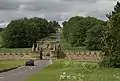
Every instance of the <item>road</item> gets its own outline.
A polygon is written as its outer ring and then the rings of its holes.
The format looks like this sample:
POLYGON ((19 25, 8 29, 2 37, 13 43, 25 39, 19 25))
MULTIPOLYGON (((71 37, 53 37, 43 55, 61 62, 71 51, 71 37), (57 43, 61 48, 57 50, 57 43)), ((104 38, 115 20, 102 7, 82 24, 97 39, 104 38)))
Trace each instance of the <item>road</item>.
POLYGON ((23 66, 14 70, 8 71, 9 72, 0 73, 0 81, 23 81, 24 80, 29 76, 40 71, 42 69, 52 63, 52 61, 48 59, 44 60, 43 60, 36 62, 35 61, 36 66, 23 66))

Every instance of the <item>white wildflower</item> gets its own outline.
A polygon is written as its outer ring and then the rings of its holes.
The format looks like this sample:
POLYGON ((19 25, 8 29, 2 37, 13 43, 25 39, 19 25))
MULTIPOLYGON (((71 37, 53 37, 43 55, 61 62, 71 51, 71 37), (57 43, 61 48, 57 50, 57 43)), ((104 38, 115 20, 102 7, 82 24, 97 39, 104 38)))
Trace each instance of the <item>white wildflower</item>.
POLYGON ((60 79, 64 79, 66 77, 64 75, 60 75, 60 79))
POLYGON ((116 74, 119 75, 119 73, 116 74))
POLYGON ((83 81, 83 79, 79 78, 79 81, 83 81))
POLYGON ((120 77, 118 76, 116 76, 116 79, 120 79, 120 77))
POLYGON ((66 75, 66 72, 63 72, 63 75, 66 75))
POLYGON ((81 64, 85 65, 88 63, 85 62, 81 64))
POLYGON ((75 78, 76 80, 76 76, 72 76, 74 80, 75 78))
POLYGON ((78 74, 79 77, 84 78, 84 75, 80 74, 78 74))
POLYGON ((84 77, 84 75, 81 75, 81 77, 84 77))
POLYGON ((78 74, 79 77, 81 77, 81 74, 78 74))
POLYGON ((68 74, 67 79, 70 79, 70 75, 69 76, 68 74))
POLYGON ((101 75, 102 74, 98 75, 101 76, 101 75))
POLYGON ((116 77, 116 75, 113 75, 113 77, 116 77))

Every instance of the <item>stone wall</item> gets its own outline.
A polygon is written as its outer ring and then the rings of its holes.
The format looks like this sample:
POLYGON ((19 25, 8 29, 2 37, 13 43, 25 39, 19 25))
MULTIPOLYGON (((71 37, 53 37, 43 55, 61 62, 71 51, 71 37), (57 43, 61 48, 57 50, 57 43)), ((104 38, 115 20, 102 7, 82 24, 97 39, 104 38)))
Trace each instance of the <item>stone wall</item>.
POLYGON ((100 54, 102 53, 99 52, 79 52, 75 53, 66 53, 66 59, 73 60, 87 61, 97 61, 101 60, 100 54))
POLYGON ((0 60, 11 59, 26 59, 35 58, 36 54, 35 53, 30 51, 26 52, 22 51, 24 52, 0 52, 0 60))

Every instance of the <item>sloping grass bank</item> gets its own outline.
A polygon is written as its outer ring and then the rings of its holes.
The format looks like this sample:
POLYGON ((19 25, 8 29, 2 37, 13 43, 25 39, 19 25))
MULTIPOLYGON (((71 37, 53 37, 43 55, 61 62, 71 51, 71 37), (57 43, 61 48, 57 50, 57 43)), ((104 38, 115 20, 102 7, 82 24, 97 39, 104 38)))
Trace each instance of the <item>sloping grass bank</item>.
POLYGON ((31 51, 31 48, 0 48, 0 52, 26 52, 31 51))
POLYGON ((26 60, 0 60, 0 72, 3 72, 11 70, 21 66, 24 65, 24 64, 26 60))
POLYGON ((101 68, 97 66, 97 63, 91 63, 87 62, 87 63, 82 62, 68 61, 63 60, 59 60, 57 61, 52 65, 49 66, 45 68, 39 72, 33 75, 28 77, 25 81, 120 81, 120 69, 114 68, 101 68))

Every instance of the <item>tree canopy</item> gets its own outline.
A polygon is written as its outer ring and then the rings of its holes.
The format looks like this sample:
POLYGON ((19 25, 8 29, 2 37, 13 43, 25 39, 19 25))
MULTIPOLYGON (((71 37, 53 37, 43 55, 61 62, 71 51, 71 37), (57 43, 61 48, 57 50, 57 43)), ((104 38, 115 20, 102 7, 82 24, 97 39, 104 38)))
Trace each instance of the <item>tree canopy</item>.
POLYGON ((96 43, 99 43, 100 40, 96 38, 98 38, 101 36, 97 35, 100 34, 101 33, 102 26, 105 22, 96 18, 92 17, 83 17, 75 16, 77 17, 72 17, 68 22, 64 21, 66 22, 63 22, 63 32, 64 36, 69 43, 73 46, 85 46, 85 45, 90 49, 96 49, 96 43), (93 31, 94 33, 95 34, 96 34, 95 36, 94 34, 94 39, 93 36, 93 31), (94 29, 98 29, 95 31, 94 30, 94 29), (99 30, 100 32, 98 32, 99 30))
POLYGON ((108 67, 120 67, 120 2, 116 2, 118 3, 114 6, 114 11, 113 11, 105 16, 108 18, 108 21, 105 22, 105 21, 100 20, 93 17, 80 17, 78 16, 70 18, 70 20, 68 21, 63 22, 63 33, 66 40, 73 46, 85 46, 90 50, 102 50, 104 54, 102 54, 102 60, 99 64, 108 67))
POLYGON ((29 18, 31 19, 24 18, 16 20, 11 21, 9 25, 8 23, 8 25, 2 32, 3 46, 5 47, 20 48, 31 47, 33 43, 34 43, 39 39, 43 38, 47 36, 51 33, 55 33, 56 32, 56 28, 52 25, 54 24, 49 22, 45 19, 40 18, 36 17, 33 17, 35 18, 29 18))
POLYGON ((103 55, 103 59, 101 63, 103 65, 109 67, 120 67, 120 22, 119 24, 120 20, 120 4, 118 1, 115 7, 114 6, 114 11, 112 11, 112 12, 109 16, 109 21, 108 19, 107 25, 104 29, 104 31, 102 41, 103 45, 102 50, 105 54, 103 55))

